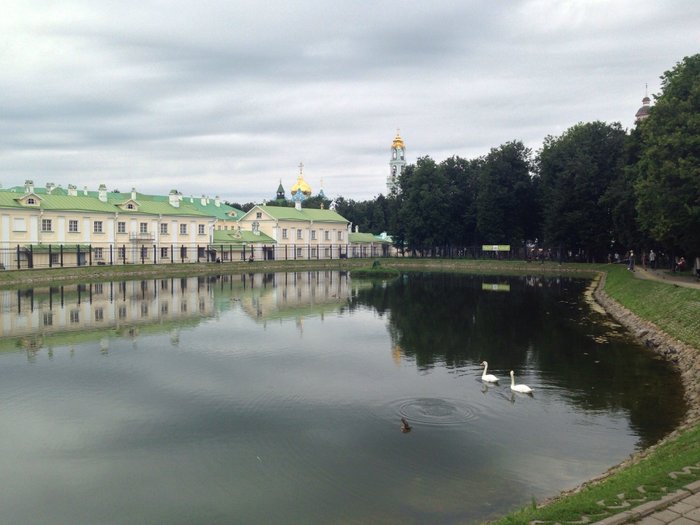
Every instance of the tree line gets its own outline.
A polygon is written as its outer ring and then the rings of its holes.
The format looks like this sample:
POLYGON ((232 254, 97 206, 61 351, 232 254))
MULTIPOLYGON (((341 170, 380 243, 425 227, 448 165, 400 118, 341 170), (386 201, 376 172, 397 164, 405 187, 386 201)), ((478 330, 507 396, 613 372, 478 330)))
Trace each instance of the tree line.
MULTIPOLYGON (((485 155, 471 160, 455 156, 438 163, 427 155, 407 166, 399 178, 397 191, 368 200, 357 201, 340 196, 333 200, 334 209, 364 232, 389 232, 398 248, 424 255, 453 254, 463 248, 495 244, 508 244, 514 249, 527 248, 555 253, 557 257, 589 261, 602 261, 616 252, 623 256, 628 250, 647 251, 692 257, 700 255, 700 53, 684 59, 661 76, 661 91, 647 117, 628 132, 618 123, 593 122, 576 124, 558 136, 546 136, 540 151, 534 152, 517 139, 493 148, 485 155)), ((317 196, 305 201, 304 207, 329 208, 331 200, 317 196)), ((267 203, 291 207, 291 201, 267 203)), ((245 210, 254 206, 249 203, 239 207, 245 210)))
POLYGON ((391 233, 397 246, 426 255, 436 255, 456 247, 477 246, 484 244, 509 244, 514 248, 535 246, 586 261, 602 261, 615 252, 622 254, 631 249, 640 252, 651 249, 671 255, 682 254, 688 257, 700 254, 700 58, 699 54, 684 59, 662 75, 661 91, 647 117, 628 132, 618 123, 593 122, 576 124, 558 136, 546 136, 540 150, 534 153, 518 139, 491 149, 486 155, 473 159, 454 156, 439 163, 427 156, 418 159, 400 175, 397 192, 365 201, 335 199, 336 211, 365 231, 391 233))

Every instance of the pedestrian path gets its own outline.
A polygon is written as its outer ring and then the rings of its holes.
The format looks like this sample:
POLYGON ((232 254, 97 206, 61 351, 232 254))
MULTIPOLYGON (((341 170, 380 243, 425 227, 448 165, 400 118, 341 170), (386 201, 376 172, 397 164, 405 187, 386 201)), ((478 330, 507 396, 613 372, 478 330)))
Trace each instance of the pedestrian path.
POLYGON ((671 275, 664 271, 648 269, 637 267, 635 270, 635 277, 642 279, 653 280, 690 288, 700 289, 700 280, 693 278, 695 277, 684 275, 671 275))
POLYGON ((700 525, 700 480, 689 484, 681 489, 667 495, 660 500, 649 502, 634 508, 609 517, 596 523, 600 525, 617 525, 628 524, 651 525, 700 525))

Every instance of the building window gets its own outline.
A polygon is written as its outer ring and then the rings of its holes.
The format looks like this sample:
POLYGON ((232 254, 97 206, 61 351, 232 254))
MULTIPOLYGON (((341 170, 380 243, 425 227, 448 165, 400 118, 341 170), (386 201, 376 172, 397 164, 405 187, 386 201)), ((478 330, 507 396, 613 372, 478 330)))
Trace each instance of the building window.
POLYGON ((262 219, 262 213, 260 212, 256 212, 256 219, 262 219))
POLYGON ((30 198, 27 199, 27 204, 32 205, 36 204, 36 203, 35 199, 30 197, 30 198))
POLYGON ((149 313, 149 310, 148 303, 142 302, 141 305, 141 317, 148 317, 149 313))
POLYGON ((95 259, 99 260, 103 259, 103 248, 94 248, 94 255, 95 259))
POLYGON ((130 204, 127 204, 126 208, 129 210, 133 210, 135 207, 133 203, 128 203, 130 204))
POLYGON ((315 248, 311 248, 311 257, 316 258, 317 256, 317 249, 315 248))
POLYGON ((96 283, 94 286, 94 294, 99 295, 103 294, 103 283, 96 283))
POLYGON ((42 219, 42 232, 51 232, 52 230, 52 220, 50 219, 42 219))
POLYGON ((282 238, 284 239, 288 239, 288 231, 285 227, 282 231, 282 238))
POLYGON ((330 231, 328 230, 327 229, 324 233, 326 242, 327 241, 330 241, 331 239, 330 231))
POLYGON ((95 319, 95 321, 99 322, 104 320, 104 313, 103 308, 100 307, 95 309, 94 313, 95 319))
POLYGON ((298 258, 302 258, 303 254, 302 248, 301 247, 297 247, 296 250, 296 257, 298 258))
POLYGON ((118 247, 117 251, 117 255, 119 259, 125 259, 126 255, 126 248, 122 246, 123 247, 118 247))
POLYGON ((60 264, 60 254, 58 253, 51 253, 51 259, 50 257, 51 263, 52 265, 56 265, 60 264))
POLYGON ((198 227, 198 231, 199 235, 204 235, 205 233, 205 225, 203 224, 199 224, 198 227))
POLYGON ((68 227, 68 231, 71 233, 78 233, 78 220, 69 220, 68 227))
POLYGON ((337 234, 337 239, 338 241, 342 241, 343 239, 343 233, 342 231, 338 231, 337 234))
POLYGON ((80 321, 80 314, 79 310, 75 309, 77 310, 71 310, 70 313, 70 322, 73 323, 79 323, 80 321))
POLYGON ((316 230, 311 230, 311 240, 316 240, 316 230))
POLYGON ((148 233, 148 224, 144 222, 140 223, 140 233, 148 233))
POLYGON ((118 308, 118 315, 119 319, 125 319, 127 315, 127 309, 125 305, 120 305, 118 308))
POLYGON ((52 326, 53 324, 53 316, 52 312, 44 312, 43 317, 43 325, 46 326, 52 326))
POLYGON ((117 224, 117 233, 122 233, 120 234, 126 233, 126 223, 122 221, 119 221, 117 224))
POLYGON ((180 224, 179 226, 180 234, 182 235, 186 235, 187 233, 187 224, 180 224))
POLYGON ((103 222, 101 221, 94 221, 93 225, 93 229, 94 233, 102 233, 103 231, 103 222))
POLYGON ((160 234, 163 235, 167 235, 168 233, 168 224, 166 223, 161 223, 160 226, 160 234))
POLYGON ((13 231, 18 232, 26 232, 26 223, 24 218, 19 217, 15 217, 14 219, 13 217, 13 231))
POLYGON ((298 240, 302 240, 303 238, 303 234, 302 229, 297 229, 297 238, 298 240))
POLYGON ((168 248, 166 247, 161 247, 161 258, 167 258, 168 256, 168 248))

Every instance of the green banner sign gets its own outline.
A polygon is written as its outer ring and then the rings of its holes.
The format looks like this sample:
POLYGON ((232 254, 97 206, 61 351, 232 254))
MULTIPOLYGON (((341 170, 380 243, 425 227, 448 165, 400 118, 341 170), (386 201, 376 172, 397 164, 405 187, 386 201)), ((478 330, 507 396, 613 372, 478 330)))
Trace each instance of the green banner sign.
POLYGON ((483 245, 482 248, 483 251, 489 251, 498 252, 503 251, 507 252, 511 249, 510 245, 483 245))

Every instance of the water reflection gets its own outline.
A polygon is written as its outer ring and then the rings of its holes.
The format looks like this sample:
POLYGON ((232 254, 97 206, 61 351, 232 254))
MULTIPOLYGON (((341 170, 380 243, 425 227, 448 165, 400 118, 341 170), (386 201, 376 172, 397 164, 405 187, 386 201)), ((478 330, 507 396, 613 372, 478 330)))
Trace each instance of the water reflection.
POLYGON ((353 280, 346 274, 328 271, 155 279, 1 292, 0 352, 0 453, 6 478, 14 480, 0 496, 4 521, 11 523, 76 523, 114 522, 133 523, 475 523, 571 486, 600 473, 673 426, 683 408, 680 383, 671 369, 628 339, 624 332, 588 307, 583 298, 587 283, 577 279, 411 274, 383 283, 353 280), (537 392, 534 398, 511 393, 508 373, 511 369, 537 392), (502 383, 489 385, 480 381, 483 360, 502 383))
POLYGON ((181 327, 193 326, 233 308, 239 308, 252 319, 263 324, 276 319, 294 318, 302 331, 304 318, 337 310, 347 302, 350 295, 349 278, 346 272, 329 271, 205 276, 82 284, 0 291, 0 350, 22 348, 31 351, 92 337, 98 339, 102 351, 106 353, 109 347, 109 336, 137 338, 143 329, 148 333, 170 331, 172 344, 177 345, 181 327))
POLYGON ((456 370, 479 365, 485 359, 505 386, 510 385, 509 371, 513 368, 518 376, 523 371, 535 376, 540 388, 558 389, 573 403, 588 411, 626 411, 633 426, 640 434, 640 446, 647 446, 661 438, 679 422, 686 410, 680 380, 672 367, 634 341, 626 331, 603 314, 593 311, 585 301, 585 291, 590 281, 575 278, 526 276, 502 278, 441 274, 408 274, 388 285, 376 285, 359 291, 352 299, 350 309, 370 306, 387 316, 395 359, 409 358, 421 369, 428 370, 436 366, 447 366, 456 370))

